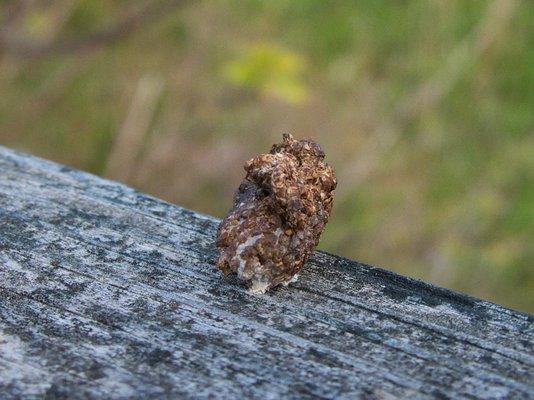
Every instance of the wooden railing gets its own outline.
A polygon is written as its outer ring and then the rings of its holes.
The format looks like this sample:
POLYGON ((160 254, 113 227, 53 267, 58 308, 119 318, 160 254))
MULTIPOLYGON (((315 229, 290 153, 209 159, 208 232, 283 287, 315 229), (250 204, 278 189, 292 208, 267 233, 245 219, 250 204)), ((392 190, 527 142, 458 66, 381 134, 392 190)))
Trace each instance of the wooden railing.
POLYGON ((0 147, 0 398, 299 398, 528 398, 534 396, 534 329, 532 316, 336 256, 317 251, 304 268, 297 283, 264 295, 251 295, 234 279, 222 278, 214 264, 217 255, 213 240, 218 220, 166 203, 114 182, 0 147))

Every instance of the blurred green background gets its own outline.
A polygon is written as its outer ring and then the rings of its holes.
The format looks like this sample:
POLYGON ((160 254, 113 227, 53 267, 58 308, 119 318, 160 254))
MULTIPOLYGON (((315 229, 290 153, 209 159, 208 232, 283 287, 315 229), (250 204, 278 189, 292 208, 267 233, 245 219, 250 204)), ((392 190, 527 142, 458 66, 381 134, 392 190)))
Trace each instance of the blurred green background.
POLYGON ((340 179, 333 214, 319 248, 533 313, 534 307, 534 1, 396 0, 343 1, 305 0, 135 1, 63 0, 4 0, 0 2, 0 144, 34 154, 124 182, 139 189, 191 209, 223 217, 230 206, 232 193, 242 178, 244 160, 265 151, 286 132, 320 141, 340 179))

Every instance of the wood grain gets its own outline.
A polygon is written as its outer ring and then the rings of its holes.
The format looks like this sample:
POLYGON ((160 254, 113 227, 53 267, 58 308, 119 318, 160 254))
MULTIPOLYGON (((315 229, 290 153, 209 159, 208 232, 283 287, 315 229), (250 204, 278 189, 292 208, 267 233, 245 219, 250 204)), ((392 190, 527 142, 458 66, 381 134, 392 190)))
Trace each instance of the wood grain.
POLYGON ((223 279, 215 267, 216 252, 213 240, 218 220, 164 202, 114 182, 0 147, 0 398, 273 398, 534 398, 534 320, 532 316, 319 251, 303 269, 299 282, 264 295, 252 296, 234 279, 223 279))

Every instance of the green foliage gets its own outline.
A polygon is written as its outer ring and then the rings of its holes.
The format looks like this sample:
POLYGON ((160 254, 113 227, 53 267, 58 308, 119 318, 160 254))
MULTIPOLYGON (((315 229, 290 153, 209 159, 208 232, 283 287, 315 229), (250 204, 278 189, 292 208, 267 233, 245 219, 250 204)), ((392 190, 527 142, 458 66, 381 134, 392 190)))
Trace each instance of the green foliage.
POLYGON ((291 103, 299 103, 305 100, 306 96, 306 89, 302 80, 302 75, 305 65, 303 59, 295 53, 282 49, 275 45, 263 43, 264 44, 257 44, 245 50, 239 58, 228 63, 224 68, 224 75, 227 80, 232 83, 253 89, 265 94, 271 94, 291 103))
POLYGON ((102 0, 83 0, 78 1, 70 17, 66 22, 65 31, 71 35, 86 35, 95 31, 95 29, 102 27, 103 23, 107 22, 106 17, 110 10, 106 6, 106 2, 102 0))

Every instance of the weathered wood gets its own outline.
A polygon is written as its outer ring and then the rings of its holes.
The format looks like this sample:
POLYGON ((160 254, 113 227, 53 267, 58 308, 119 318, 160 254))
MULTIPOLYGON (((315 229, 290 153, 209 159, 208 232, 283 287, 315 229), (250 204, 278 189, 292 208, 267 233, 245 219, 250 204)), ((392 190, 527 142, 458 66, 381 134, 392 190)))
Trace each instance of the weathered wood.
POLYGON ((0 398, 40 397, 97 398, 245 398, 352 398, 357 397, 384 398, 534 398, 533 317, 386 271, 318 251, 307 265, 297 283, 265 295, 252 296, 232 279, 222 279, 214 266, 216 252, 213 243, 217 220, 164 202, 103 179, 0 147, 0 398))

